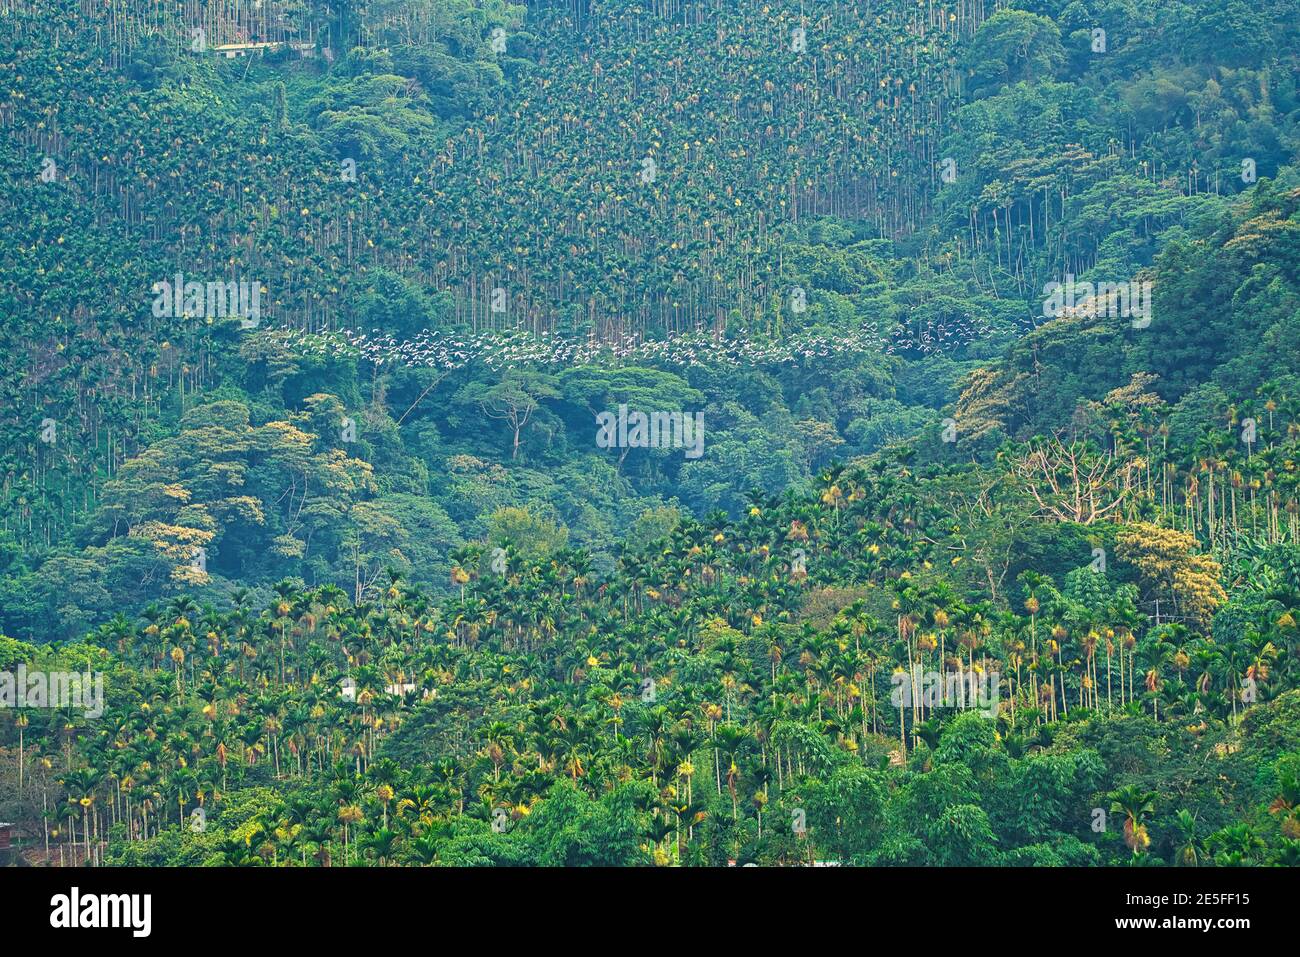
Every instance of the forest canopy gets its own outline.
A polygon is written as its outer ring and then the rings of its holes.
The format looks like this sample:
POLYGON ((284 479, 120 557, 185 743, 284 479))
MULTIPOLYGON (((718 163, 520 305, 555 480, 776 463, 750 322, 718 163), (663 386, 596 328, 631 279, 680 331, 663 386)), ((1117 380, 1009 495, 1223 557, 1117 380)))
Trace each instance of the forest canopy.
POLYGON ((880 866, 1296 865, 1300 855, 1300 193, 1300 0, 1043 0, 800 4, 787 0, 365 0, 339 5, 214 0, 176 5, 10 0, 0 26, 0 212, 8 236, 0 283, 0 674, 95 673, 104 679, 103 713, 0 699, 0 820, 13 821, 26 865, 687 865, 839 863, 880 866))

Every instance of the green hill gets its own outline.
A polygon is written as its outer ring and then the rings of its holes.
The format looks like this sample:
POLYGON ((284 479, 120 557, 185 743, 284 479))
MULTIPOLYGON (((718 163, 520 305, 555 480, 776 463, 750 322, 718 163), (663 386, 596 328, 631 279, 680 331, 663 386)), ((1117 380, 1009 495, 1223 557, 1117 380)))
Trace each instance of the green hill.
POLYGON ((871 864, 1295 863, 1294 729, 1300 549, 1300 222, 1298 2, 934 2, 372 0, 343 6, 240 1, 179 5, 13 0, 0 18, 0 208, 0 668, 96 668, 108 674, 107 720, 39 709, 0 721, 0 817, 40 835, 39 795, 90 801, 54 815, 58 855, 117 863, 778 863, 820 856, 871 864), (662 443, 632 437, 628 412, 667 426, 662 443), (203 837, 183 828, 196 803, 215 824, 203 837))

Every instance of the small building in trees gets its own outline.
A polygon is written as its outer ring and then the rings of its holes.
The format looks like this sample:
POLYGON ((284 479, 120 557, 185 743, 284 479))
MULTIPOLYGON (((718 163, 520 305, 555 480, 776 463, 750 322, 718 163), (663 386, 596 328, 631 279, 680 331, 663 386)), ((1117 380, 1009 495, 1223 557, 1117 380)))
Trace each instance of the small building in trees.
POLYGON ((213 45, 213 51, 228 58, 244 57, 259 51, 272 52, 282 49, 291 49, 306 57, 315 56, 315 44, 308 42, 245 42, 213 45))

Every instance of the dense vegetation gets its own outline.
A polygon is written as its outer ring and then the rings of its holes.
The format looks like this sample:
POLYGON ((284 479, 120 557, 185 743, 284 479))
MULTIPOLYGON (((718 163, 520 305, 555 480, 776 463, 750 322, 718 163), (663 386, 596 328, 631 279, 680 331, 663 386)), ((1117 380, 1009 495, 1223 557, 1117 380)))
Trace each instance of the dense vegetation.
POLYGON ((0 820, 17 821, 29 863, 701 864, 830 860, 868 864, 1295 864, 1300 857, 1300 308, 1300 2, 885 2, 371 0, 350 5, 9 1, 0 24, 0 171, 7 253, 0 261, 0 670, 102 670, 109 698, 103 715, 26 708, 0 712, 0 820), (593 417, 619 407, 703 414, 703 456, 671 448, 602 448, 593 417), (157 309, 154 284, 175 275, 258 286, 260 316, 157 309), (1045 317, 1045 286, 1067 282, 1151 284, 1150 321, 1115 315, 1101 295, 1045 317))

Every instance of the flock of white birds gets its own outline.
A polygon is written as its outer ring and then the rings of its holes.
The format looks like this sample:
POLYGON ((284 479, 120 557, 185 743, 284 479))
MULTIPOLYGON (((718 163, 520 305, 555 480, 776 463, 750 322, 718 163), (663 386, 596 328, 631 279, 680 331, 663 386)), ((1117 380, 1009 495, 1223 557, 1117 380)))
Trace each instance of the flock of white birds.
POLYGON ((641 364, 676 367, 708 365, 753 366, 807 362, 843 354, 910 354, 922 356, 951 351, 996 333, 988 324, 960 319, 915 329, 900 324, 890 335, 866 329, 832 335, 817 333, 795 334, 775 343, 748 339, 720 339, 707 330, 652 340, 629 335, 615 341, 518 331, 450 334, 426 332, 402 341, 381 330, 314 333, 288 329, 273 331, 291 348, 307 355, 349 357, 381 366, 401 365, 452 371, 478 362, 493 370, 565 366, 641 364))

